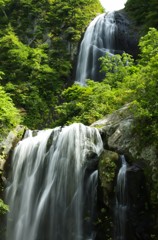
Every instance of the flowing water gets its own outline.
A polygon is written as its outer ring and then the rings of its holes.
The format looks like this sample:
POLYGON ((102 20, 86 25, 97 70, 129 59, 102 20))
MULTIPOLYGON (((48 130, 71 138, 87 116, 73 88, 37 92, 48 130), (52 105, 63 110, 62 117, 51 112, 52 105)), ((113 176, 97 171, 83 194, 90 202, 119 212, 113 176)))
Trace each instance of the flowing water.
POLYGON ((127 164, 124 155, 121 155, 121 157, 122 165, 120 169, 117 177, 116 196, 115 216, 115 235, 114 239, 117 240, 126 240, 126 222, 127 204, 126 185, 126 178, 127 164))
POLYGON ((94 239, 95 239, 96 233, 94 227, 95 226, 93 226, 97 219, 96 218, 96 213, 97 195, 98 177, 98 170, 94 170, 91 174, 88 174, 88 179, 86 182, 85 190, 86 194, 85 201, 85 206, 84 211, 86 218, 85 225, 86 229, 86 233, 88 237, 87 240, 94 239), (93 198, 93 202, 92 200, 93 198))
POLYGON ((80 83, 81 85, 85 85, 85 80, 90 78, 91 79, 96 80, 99 76, 100 65, 98 59, 102 56, 104 56, 106 52, 113 53, 115 48, 116 35, 117 29, 117 25, 115 19, 114 12, 113 12, 106 14, 102 14, 96 17, 90 24, 86 31, 83 39, 81 43, 78 59, 76 74, 76 82, 80 83))
POLYGON ((84 226, 84 216, 83 212, 85 208, 84 204, 88 201, 88 216, 93 220, 94 208, 94 204, 96 200, 97 172, 92 167, 87 172, 87 166, 99 156, 103 149, 101 137, 98 130, 94 128, 85 126, 82 124, 74 124, 63 128, 59 127, 52 130, 39 131, 35 137, 29 131, 26 137, 18 144, 14 151, 12 162, 12 169, 11 178, 6 191, 6 198, 10 208, 8 216, 7 233, 7 240, 93 240, 95 237, 91 220, 87 225, 88 229, 84 226), (89 197, 85 196, 85 192, 89 192, 89 197))
POLYGON ((124 13, 119 11, 98 15, 90 24, 87 29, 85 33, 82 41, 80 45, 77 64, 76 69, 76 73, 75 82, 81 85, 86 85, 86 80, 91 79, 95 81, 102 81, 105 77, 105 73, 101 72, 101 63, 99 59, 101 57, 108 53, 111 55, 116 54, 122 54, 124 51, 136 57, 138 53, 137 42, 138 37, 136 33, 131 29, 133 29, 132 24, 124 13))

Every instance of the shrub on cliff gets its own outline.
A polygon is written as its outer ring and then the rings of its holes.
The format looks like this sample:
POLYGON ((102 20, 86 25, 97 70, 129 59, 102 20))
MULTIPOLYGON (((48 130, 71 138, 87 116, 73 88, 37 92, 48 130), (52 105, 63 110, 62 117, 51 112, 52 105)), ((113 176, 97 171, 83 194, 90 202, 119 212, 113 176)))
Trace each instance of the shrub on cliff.
POLYGON ((0 86, 0 140, 2 140, 2 136, 17 125, 18 124, 20 123, 20 119, 21 119, 19 112, 15 107, 10 97, 4 90, 2 86, 0 86))

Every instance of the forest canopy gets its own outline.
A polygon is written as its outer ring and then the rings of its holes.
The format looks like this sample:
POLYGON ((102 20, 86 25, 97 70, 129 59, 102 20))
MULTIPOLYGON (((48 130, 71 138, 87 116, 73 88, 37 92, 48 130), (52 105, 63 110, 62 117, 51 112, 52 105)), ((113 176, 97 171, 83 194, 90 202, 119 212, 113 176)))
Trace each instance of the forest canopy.
MULTIPOLYGON (((20 122, 32 129, 38 129, 68 124, 76 121, 90 124, 105 115, 112 112, 127 103, 132 102, 136 104, 138 109, 137 114, 140 119, 144 117, 147 128, 157 137, 157 78, 158 74, 157 70, 158 34, 156 28, 152 28, 145 36, 141 38, 139 43, 140 53, 139 57, 136 62, 129 54, 117 55, 110 57, 107 55, 100 59, 102 67, 101 71, 106 74, 106 78, 101 82, 95 82, 91 80, 87 80, 87 86, 84 87, 74 84, 74 65, 76 60, 78 47, 86 28, 93 18, 104 11, 98 0, 69 0, 65 1, 55 0, 43 0, 39 1, 31 0, 2 0, 0 3, 0 15, 1 19, 0 26, 0 68, 2 81, 0 82, 1 90, 1 99, 6 99, 4 104, 8 104, 8 113, 1 110, 3 122, 2 125, 10 128, 20 122)), ((146 23, 146 26, 157 26, 156 1, 152 0, 150 4, 143 0, 139 1, 128 0, 126 4, 126 11, 135 14, 137 23, 142 24, 146 23)))
POLYGON ((72 68, 74 59, 76 54, 79 41, 87 26, 97 14, 103 12, 103 8, 100 4, 99 0, 69 0, 65 1, 55 0, 42 0, 38 1, 32 0, 4 0, 0 2, 0 15, 1 19, 0 26, 0 69, 4 74, 1 83, 5 92, 11 97, 14 104, 22 113, 23 117, 22 123, 33 129, 49 127, 54 118, 53 113, 54 106, 60 101, 60 92, 67 86, 73 83, 72 74, 72 68))
POLYGON ((144 0, 128 0, 125 5, 125 9, 136 22, 139 26, 142 25, 145 27, 146 31, 149 27, 153 27, 158 28, 158 20, 157 22, 158 14, 158 7, 157 0, 152 0, 148 1, 144 0))

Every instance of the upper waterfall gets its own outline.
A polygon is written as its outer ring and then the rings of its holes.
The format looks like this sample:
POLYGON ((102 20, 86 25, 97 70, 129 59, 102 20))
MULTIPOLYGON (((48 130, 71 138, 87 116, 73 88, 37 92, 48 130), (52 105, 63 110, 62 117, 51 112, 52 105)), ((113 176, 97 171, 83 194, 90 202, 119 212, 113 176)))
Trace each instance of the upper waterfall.
POLYGON ((114 12, 107 14, 102 14, 96 17, 90 24, 86 31, 83 39, 81 43, 79 54, 77 67, 76 74, 76 82, 78 82, 83 85, 85 84, 85 80, 88 78, 92 79, 96 79, 99 71, 99 66, 98 61, 99 57, 103 56, 106 52, 113 52, 115 39, 115 31, 117 31, 117 26, 115 22, 114 16, 114 12))
POLYGON ((102 14, 98 16, 91 22, 86 31, 80 46, 77 64, 76 69, 76 74, 75 81, 81 85, 85 85, 86 79, 91 79, 97 81, 103 80, 104 75, 100 71, 100 65, 99 58, 105 55, 106 52, 109 52, 110 54, 123 53, 124 51, 130 53, 131 49, 134 54, 133 48, 135 48, 135 43, 133 39, 129 33, 129 22, 126 17, 122 13, 118 12, 111 12, 106 14, 102 14))
POLYGON ((86 208, 87 214, 93 215, 93 206, 95 199, 96 174, 95 169, 86 170, 94 161, 97 156, 102 152, 103 144, 98 130, 92 127, 88 127, 81 124, 73 124, 67 127, 51 129, 38 132, 37 136, 29 135, 19 143, 15 149, 12 161, 12 177, 6 191, 6 196, 10 209, 8 217, 7 232, 7 240, 81 240, 89 239, 93 240, 93 233, 92 224, 87 222, 88 216, 84 216, 84 209, 86 208), (89 191, 90 197, 86 196, 89 191), (92 190, 91 186, 94 186, 92 190), (85 207, 86 202, 87 206, 85 207))

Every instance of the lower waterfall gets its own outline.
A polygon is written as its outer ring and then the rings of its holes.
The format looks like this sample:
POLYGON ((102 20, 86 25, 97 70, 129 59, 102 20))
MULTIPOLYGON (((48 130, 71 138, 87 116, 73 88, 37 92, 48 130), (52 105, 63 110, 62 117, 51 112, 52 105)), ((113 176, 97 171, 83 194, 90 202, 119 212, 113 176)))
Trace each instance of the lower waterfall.
POLYGON ((35 137, 31 131, 15 148, 12 160, 12 171, 9 183, 6 192, 6 199, 10 209, 7 222, 7 240, 91 240, 95 239, 95 235, 92 222, 95 217, 95 207, 97 179, 96 160, 103 150, 103 144, 98 130, 94 128, 75 123, 66 127, 58 127, 54 129, 44 130, 37 132, 35 137), (87 215, 85 217, 85 209, 87 215))
POLYGON ((116 197, 115 216, 115 234, 114 239, 117 240, 126 240, 126 221, 127 207, 127 203, 126 184, 126 177, 127 163, 125 159, 124 155, 121 155, 121 159, 122 165, 120 169, 117 178, 116 193, 116 197))
POLYGON ((85 80, 89 78, 91 79, 95 79, 95 80, 101 75, 99 72, 99 63, 98 59, 103 56, 104 56, 106 52, 110 52, 113 53, 115 45, 115 41, 117 28, 116 22, 114 16, 114 12, 107 14, 102 14, 98 16, 91 22, 86 31, 83 39, 81 43, 78 59, 76 74, 76 82, 80 83, 81 85, 85 85, 85 80))

